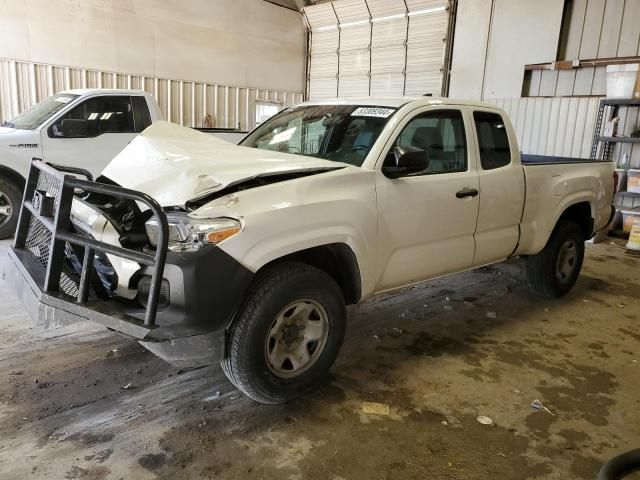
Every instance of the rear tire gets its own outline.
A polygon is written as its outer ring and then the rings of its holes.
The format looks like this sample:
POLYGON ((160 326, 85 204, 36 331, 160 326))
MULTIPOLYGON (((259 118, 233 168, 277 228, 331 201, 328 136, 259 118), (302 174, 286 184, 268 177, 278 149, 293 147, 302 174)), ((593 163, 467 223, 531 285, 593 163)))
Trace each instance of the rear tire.
POLYGON ((22 189, 12 181, 5 178, 0 178, 0 239, 6 239, 13 236, 16 229, 22 198, 22 189))
POLYGON ((574 221, 560 219, 543 250, 539 253, 528 258, 527 265, 527 276, 530 287, 539 294, 549 298, 557 298, 563 296, 570 291, 577 279, 582 266, 584 255, 584 238, 582 230, 574 221))
POLYGON ((344 336, 346 320, 346 308, 343 294, 334 280, 324 272, 308 265, 283 261, 258 274, 228 333, 227 352, 221 363, 222 369, 230 381, 245 394, 260 403, 271 404, 283 403, 299 396, 323 380, 337 357, 344 336))

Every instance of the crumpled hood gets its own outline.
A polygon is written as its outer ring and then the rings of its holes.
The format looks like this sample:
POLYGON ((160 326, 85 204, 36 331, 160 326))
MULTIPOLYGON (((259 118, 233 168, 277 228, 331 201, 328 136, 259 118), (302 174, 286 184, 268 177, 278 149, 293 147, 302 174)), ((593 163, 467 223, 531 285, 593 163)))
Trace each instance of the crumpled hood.
POLYGON ((222 189, 229 185, 258 176, 300 171, 309 171, 340 168, 344 164, 308 157, 238 146, 196 130, 161 121, 153 124, 133 140, 104 170, 102 174, 123 187, 141 191, 151 196, 163 206, 183 206, 187 201, 199 198, 222 189))

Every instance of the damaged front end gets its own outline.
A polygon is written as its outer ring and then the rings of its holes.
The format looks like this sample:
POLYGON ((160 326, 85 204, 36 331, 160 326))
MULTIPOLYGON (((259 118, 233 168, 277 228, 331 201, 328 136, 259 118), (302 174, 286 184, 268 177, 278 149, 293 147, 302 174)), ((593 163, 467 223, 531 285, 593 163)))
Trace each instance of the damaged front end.
POLYGON ((76 179, 77 169, 54 168, 34 159, 31 167, 14 243, 3 266, 2 278, 13 286, 37 325, 50 328, 87 319, 136 339, 154 353, 176 366, 194 366, 214 363, 224 356, 225 329, 252 277, 250 273, 204 237, 198 249, 191 248, 201 232, 191 230, 175 220, 180 212, 167 212, 148 194, 120 187, 102 176, 98 182, 76 179), (168 248, 181 242, 185 248, 168 248))

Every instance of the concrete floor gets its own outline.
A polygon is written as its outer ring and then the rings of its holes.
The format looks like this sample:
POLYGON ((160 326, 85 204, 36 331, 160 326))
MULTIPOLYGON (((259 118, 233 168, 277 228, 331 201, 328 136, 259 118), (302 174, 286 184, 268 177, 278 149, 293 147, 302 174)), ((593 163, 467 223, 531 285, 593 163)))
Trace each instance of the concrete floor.
POLYGON ((0 478, 6 480, 32 478, 65 479, 181 479, 192 478, 253 479, 594 479, 603 460, 639 445, 640 369, 640 259, 606 243, 588 247, 584 270, 575 289, 564 300, 546 301, 529 294, 522 279, 520 262, 483 269, 409 289, 371 301, 352 312, 345 345, 329 381, 322 388, 284 406, 261 406, 238 394, 216 366, 183 372, 150 355, 134 342, 85 323, 47 332, 35 332, 14 296, 0 283, 0 478), (362 414, 363 400, 389 404, 389 416, 362 414), (529 407, 534 398, 542 401, 552 414, 529 407), (477 422, 479 414, 493 419, 491 427, 477 422))

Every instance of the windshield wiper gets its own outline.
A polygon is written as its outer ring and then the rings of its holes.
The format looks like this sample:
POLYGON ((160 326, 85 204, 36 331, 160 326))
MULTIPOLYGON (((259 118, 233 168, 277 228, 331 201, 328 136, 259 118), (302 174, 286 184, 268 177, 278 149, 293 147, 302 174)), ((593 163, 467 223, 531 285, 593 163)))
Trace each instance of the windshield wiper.
POLYGON ((8 121, 3 121, 0 125, 2 127, 15 128, 15 124, 8 121))

